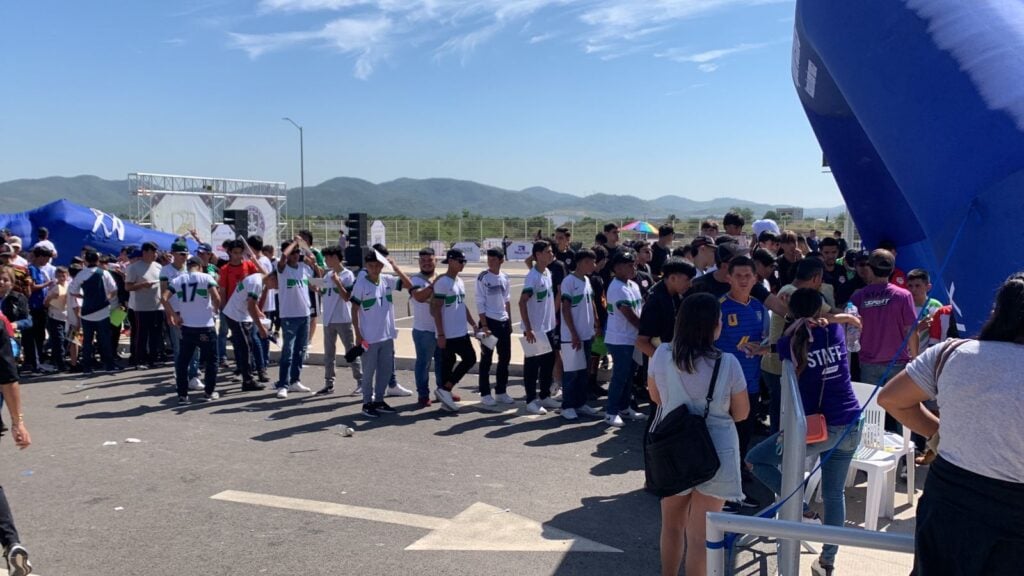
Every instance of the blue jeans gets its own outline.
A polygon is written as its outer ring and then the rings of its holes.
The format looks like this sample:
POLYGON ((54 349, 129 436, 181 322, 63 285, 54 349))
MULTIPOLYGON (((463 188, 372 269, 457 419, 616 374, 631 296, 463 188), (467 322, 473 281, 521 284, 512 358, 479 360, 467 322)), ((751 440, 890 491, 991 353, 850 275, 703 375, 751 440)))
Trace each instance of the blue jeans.
POLYGON ((94 339, 97 343, 104 369, 110 371, 116 369, 111 335, 113 328, 108 318, 95 321, 82 319, 83 345, 81 360, 83 371, 92 372, 94 361, 94 339))
POLYGON ((281 318, 282 332, 282 347, 279 368, 279 379, 275 387, 280 388, 299 381, 302 368, 303 359, 308 340, 310 317, 285 318, 281 318))
POLYGON ((615 415, 630 407, 632 392, 632 382, 637 366, 633 360, 634 345, 605 344, 613 361, 611 379, 606 404, 606 415, 615 415))
POLYGON ((226 362, 227 354, 228 327, 226 321, 226 317, 222 312, 220 315, 217 333, 217 347, 218 361, 222 363, 226 362))
MULTIPOLYGON (((861 424, 858 422, 840 444, 836 445, 847 426, 828 426, 828 439, 822 442, 807 445, 807 457, 818 456, 831 449, 836 448, 821 469, 821 488, 824 507, 824 525, 842 526, 845 520, 845 481, 854 454, 859 444, 861 435, 861 424)), ((778 496, 781 492, 782 476, 779 466, 782 462, 782 445, 779 433, 770 436, 749 451, 746 458, 747 462, 753 465, 753 474, 778 496)), ((838 549, 836 545, 824 544, 821 556, 823 563, 833 564, 838 549)))
POLYGON ((250 344, 250 348, 252 355, 252 363, 257 373, 261 373, 265 371, 267 366, 267 358, 263 353, 263 340, 260 338, 258 329, 256 325, 257 320, 249 325, 248 337, 250 344))
POLYGON ((443 355, 442 350, 437 348, 436 333, 428 331, 412 329, 412 334, 415 350, 416 358, 414 371, 417 394, 419 398, 429 398, 429 369, 432 360, 434 370, 436 386, 442 383, 442 373, 443 355))

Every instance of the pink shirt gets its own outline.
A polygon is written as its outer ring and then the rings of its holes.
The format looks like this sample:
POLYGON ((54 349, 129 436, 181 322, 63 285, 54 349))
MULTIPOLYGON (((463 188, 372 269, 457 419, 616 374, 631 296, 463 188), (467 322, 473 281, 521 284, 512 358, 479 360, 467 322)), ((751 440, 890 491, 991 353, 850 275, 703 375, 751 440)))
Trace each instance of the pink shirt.
MULTIPOLYGON (((856 305, 863 324, 860 340, 861 346, 860 361, 871 364, 888 364, 900 349, 909 329, 915 322, 915 310, 912 296, 909 291, 891 283, 869 285, 859 290, 852 296, 851 301, 856 305)), ((897 362, 909 362, 909 355, 904 348, 897 362)))

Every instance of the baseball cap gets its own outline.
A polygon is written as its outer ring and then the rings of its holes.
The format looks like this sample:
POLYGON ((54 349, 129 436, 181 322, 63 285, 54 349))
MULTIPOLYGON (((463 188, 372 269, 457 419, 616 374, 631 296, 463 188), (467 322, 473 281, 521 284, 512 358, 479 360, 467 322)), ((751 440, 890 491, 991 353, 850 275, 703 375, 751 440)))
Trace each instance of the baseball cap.
POLYGON ((486 255, 489 257, 496 257, 504 260, 504 253, 502 250, 495 248, 491 248, 487 250, 486 255))
POLYGON ((719 234, 715 239, 715 245, 720 245, 728 243, 738 243, 738 239, 733 236, 725 234, 719 234))
POLYGON ((187 243, 184 238, 178 237, 171 245, 171 253, 188 253, 188 247, 187 243))
POLYGON ((9 245, 5 243, 0 243, 0 256, 4 256, 8 257, 13 256, 13 248, 9 245))
POLYGON ((462 250, 453 248, 447 251, 446 256, 442 263, 446 264, 453 259, 465 263, 466 259, 465 255, 462 250))
POLYGON ((717 255, 720 262, 726 263, 739 256, 746 256, 749 254, 749 250, 735 242, 730 242, 719 245, 717 248, 717 255))
POLYGON ((781 231, 777 223, 771 219, 763 219, 755 221, 752 225, 752 230, 755 235, 759 237, 761 233, 767 231, 777 235, 781 234, 781 231))
POLYGON ((213 249, 211 244, 204 242, 200 243, 196 251, 198 253, 212 253, 213 249))
POLYGON ((635 252, 629 250, 617 252, 612 259, 611 263, 613 267, 618 264, 627 263, 631 264, 635 263, 636 259, 635 252))
POLYGON ((891 252, 883 249, 876 249, 869 254, 868 261, 868 265, 872 268, 885 273, 891 273, 895 266, 895 259, 891 252))
POLYGON ((703 246, 715 246, 715 239, 710 236, 704 235, 699 235, 694 238, 691 242, 691 246, 695 251, 703 246))
POLYGON ((11 246, 16 246, 20 248, 23 246, 21 238, 17 236, 9 236, 6 243, 11 246))

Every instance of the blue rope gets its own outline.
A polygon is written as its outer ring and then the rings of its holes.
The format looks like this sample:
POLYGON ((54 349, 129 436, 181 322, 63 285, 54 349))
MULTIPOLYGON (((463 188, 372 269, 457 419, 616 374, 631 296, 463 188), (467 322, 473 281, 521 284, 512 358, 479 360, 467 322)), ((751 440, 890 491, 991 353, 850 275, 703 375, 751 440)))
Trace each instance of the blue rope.
MULTIPOLYGON (((857 415, 845 429, 834 447, 820 455, 818 463, 798 486, 786 497, 758 513, 757 517, 772 518, 783 505, 805 487, 811 476, 822 468, 838 447, 855 426, 859 425, 862 413, 866 407, 877 394, 887 380, 889 375, 903 352, 909 344, 910 338, 917 334, 917 327, 927 312, 927 308, 923 306, 920 313, 916 318, 912 328, 905 337, 898 351, 889 362, 880 380, 865 405, 861 407, 857 415)), ((961 222, 938 273, 938 278, 942 278, 958 243, 971 213, 976 207, 977 201, 976 197, 969 205, 961 222)), ((727 534, 724 540, 728 549, 727 554, 731 556, 733 545, 738 535, 734 534, 727 534)), ((907 466, 912 465, 908 461, 907 466)))

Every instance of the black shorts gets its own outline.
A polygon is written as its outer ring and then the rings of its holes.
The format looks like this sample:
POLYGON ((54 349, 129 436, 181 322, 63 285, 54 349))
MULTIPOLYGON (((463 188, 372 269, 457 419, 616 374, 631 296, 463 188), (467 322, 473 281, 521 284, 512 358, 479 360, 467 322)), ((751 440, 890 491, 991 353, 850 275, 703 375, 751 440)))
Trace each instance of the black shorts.
POLYGON ((14 357, 11 339, 0 324, 0 385, 14 383, 18 381, 18 371, 16 359, 14 357))

